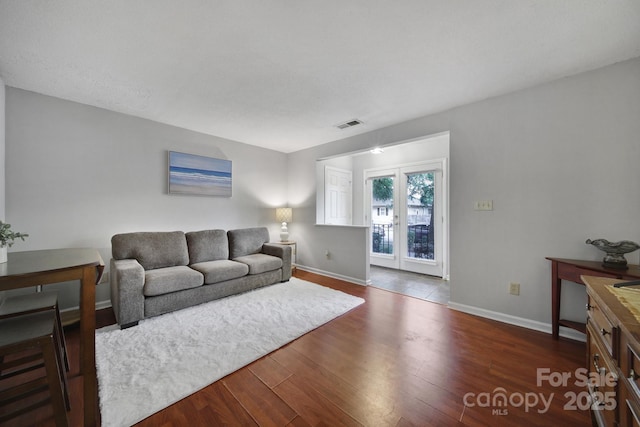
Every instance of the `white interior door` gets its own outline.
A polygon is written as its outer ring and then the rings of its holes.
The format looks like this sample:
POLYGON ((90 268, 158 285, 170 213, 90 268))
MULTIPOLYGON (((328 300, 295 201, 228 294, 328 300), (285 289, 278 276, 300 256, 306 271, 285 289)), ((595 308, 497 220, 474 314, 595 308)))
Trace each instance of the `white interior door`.
POLYGON ((365 224, 370 225, 371 239, 371 264, 443 277, 446 257, 447 228, 446 223, 446 164, 444 159, 383 170, 373 170, 365 172, 366 201, 364 205, 369 207, 365 214, 365 224))
POLYGON ((326 166, 325 169, 325 223, 339 225, 352 225, 352 171, 326 166))

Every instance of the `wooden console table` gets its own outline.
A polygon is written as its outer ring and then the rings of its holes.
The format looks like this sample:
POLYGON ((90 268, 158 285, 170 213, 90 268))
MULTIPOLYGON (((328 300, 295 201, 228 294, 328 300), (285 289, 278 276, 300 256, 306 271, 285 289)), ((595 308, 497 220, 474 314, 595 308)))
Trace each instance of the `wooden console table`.
POLYGON ((559 327, 564 326, 586 333, 586 324, 584 323, 566 320, 560 318, 560 310, 561 288, 562 280, 566 280, 583 285, 581 275, 610 278, 624 280, 631 280, 640 279, 640 266, 629 264, 627 270, 619 270, 603 267, 601 261, 591 261, 567 259, 547 257, 552 263, 552 334, 556 340, 559 336, 559 327))
POLYGON ((101 277, 104 267, 103 260, 96 249, 54 249, 8 253, 8 262, 0 263, 0 291, 77 280, 81 282, 80 291, 80 372, 83 378, 84 427, 98 425, 98 402, 95 359, 95 288, 101 277))

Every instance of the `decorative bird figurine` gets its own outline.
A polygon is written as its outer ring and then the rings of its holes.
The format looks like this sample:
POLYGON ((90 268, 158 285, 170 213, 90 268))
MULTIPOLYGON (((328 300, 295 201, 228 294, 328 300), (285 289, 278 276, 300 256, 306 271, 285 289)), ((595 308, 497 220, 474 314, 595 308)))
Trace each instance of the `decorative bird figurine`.
POLYGON ((605 239, 597 239, 595 240, 587 239, 585 244, 591 244, 600 250, 605 252, 606 254, 603 260, 603 266, 608 268, 621 269, 628 269, 627 262, 624 256, 624 254, 640 249, 640 245, 634 242, 627 240, 616 242, 610 242, 605 239))

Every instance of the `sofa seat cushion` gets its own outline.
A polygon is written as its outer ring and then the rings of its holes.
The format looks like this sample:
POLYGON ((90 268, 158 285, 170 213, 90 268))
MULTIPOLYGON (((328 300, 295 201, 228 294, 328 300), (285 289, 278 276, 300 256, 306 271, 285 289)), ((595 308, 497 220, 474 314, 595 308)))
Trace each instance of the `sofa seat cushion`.
POLYGON ((169 267, 145 271, 145 282, 143 292, 144 296, 156 296, 187 289, 195 288, 203 285, 204 279, 202 274, 186 266, 169 267))
POLYGON ((249 273, 249 267, 245 264, 229 260, 216 260, 192 264, 191 267, 204 275, 204 284, 212 284, 221 282, 245 276, 249 273))
POLYGON ((232 260, 245 264, 249 267, 249 274, 253 275, 275 270, 282 268, 283 264, 282 259, 274 256, 263 254, 252 254, 249 255, 238 257, 232 260))

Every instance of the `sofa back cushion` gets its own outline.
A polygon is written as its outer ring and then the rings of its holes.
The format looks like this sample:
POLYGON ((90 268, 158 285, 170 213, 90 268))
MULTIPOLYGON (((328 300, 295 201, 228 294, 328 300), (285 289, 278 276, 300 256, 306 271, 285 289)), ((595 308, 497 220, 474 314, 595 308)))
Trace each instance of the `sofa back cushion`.
POLYGON ((269 234, 266 227, 259 227, 257 228, 250 228, 231 230, 228 231, 230 258, 231 259, 252 254, 260 253, 262 249, 263 244, 269 242, 269 234))
POLYGON ((229 245, 226 230, 204 230, 202 231, 188 232, 186 235, 189 257, 189 263, 192 264, 203 262, 229 259, 229 245))
POLYGON ((142 266, 146 270, 168 267, 188 265, 189 257, 185 234, 181 231, 176 231, 172 232, 139 232, 119 234, 113 236, 111 240, 112 246, 112 257, 117 260, 124 259, 136 259, 142 266))

